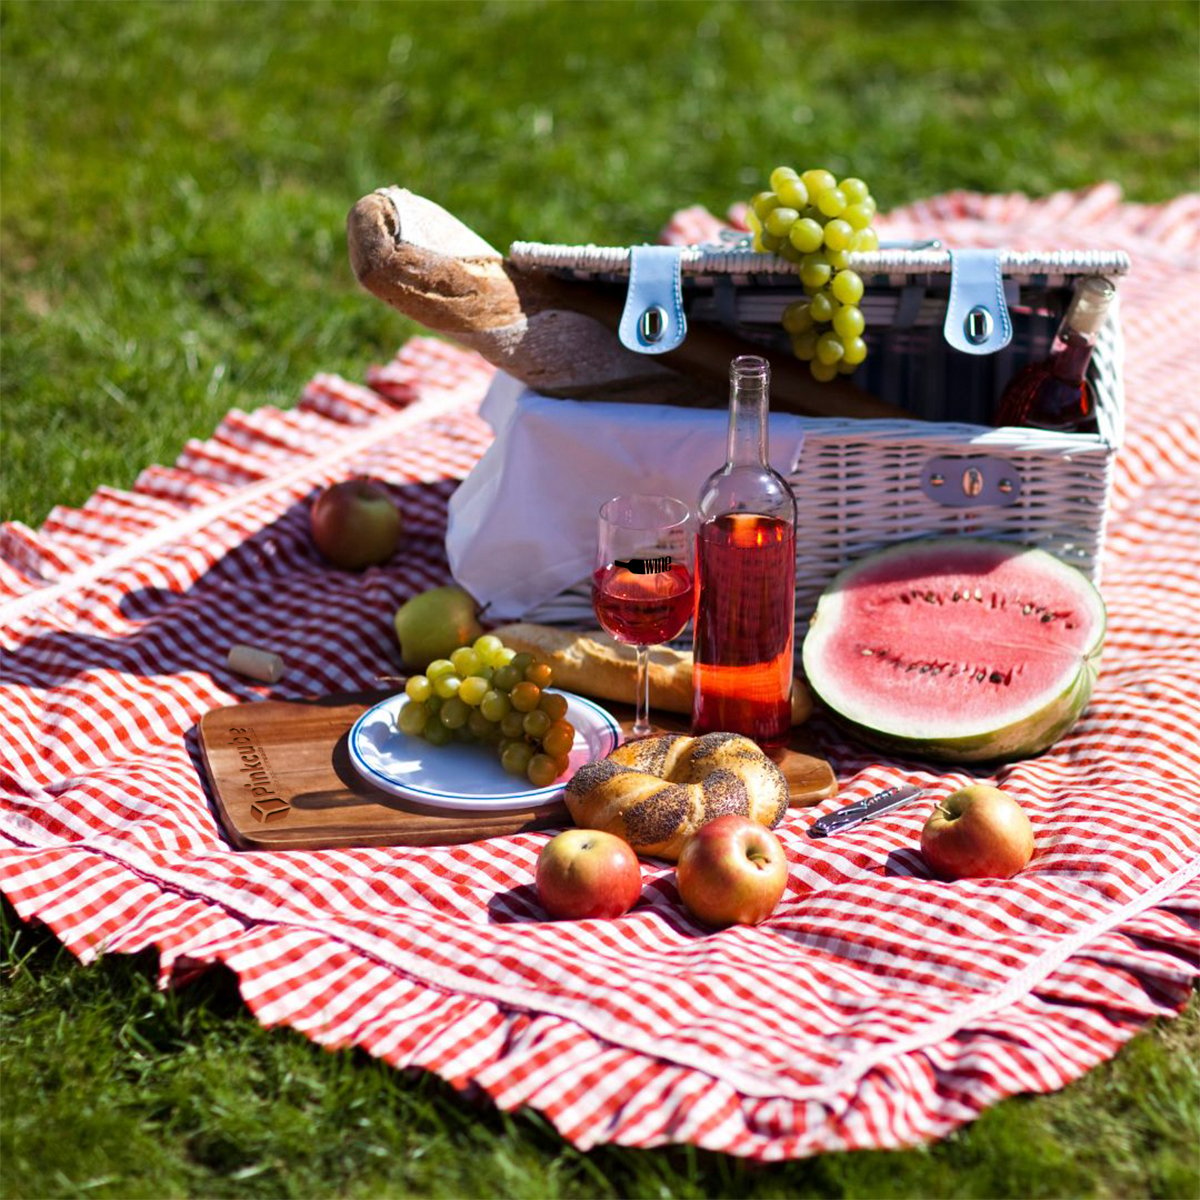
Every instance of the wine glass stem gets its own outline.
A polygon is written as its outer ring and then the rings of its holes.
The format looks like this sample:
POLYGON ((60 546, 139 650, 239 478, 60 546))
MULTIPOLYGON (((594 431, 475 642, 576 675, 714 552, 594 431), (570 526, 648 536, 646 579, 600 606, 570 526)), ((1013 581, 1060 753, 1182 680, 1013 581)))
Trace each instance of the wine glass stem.
POLYGON ((635 718, 632 730, 633 736, 644 737, 651 733, 649 718, 649 658, 650 646, 639 644, 636 648, 637 660, 637 674, 635 708, 635 718))

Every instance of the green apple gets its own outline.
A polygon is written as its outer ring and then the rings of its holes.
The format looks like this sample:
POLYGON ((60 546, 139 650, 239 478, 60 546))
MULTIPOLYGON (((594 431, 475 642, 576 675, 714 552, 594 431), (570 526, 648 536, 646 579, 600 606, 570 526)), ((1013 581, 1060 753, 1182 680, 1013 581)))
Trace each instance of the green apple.
POLYGON ((404 666, 411 671, 422 671, 435 659, 448 657, 458 647, 472 642, 484 632, 477 619, 477 602, 463 589, 453 584, 424 591, 410 599, 395 612, 394 625, 404 666))

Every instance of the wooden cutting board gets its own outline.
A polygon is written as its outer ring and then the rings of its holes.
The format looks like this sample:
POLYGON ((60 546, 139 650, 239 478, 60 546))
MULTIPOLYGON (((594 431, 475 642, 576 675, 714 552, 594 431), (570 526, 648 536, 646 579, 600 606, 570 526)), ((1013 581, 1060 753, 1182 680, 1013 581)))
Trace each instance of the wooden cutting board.
MULTIPOLYGON (((241 849, 304 849, 380 845, 430 846, 461 843, 533 829, 572 823, 563 803, 506 813, 459 813, 429 808, 379 790, 356 773, 348 752, 348 732, 360 714, 392 693, 380 692, 298 701, 269 700, 216 708, 203 716, 198 726, 199 743, 217 813, 231 841, 241 849)), ((778 760, 791 786, 792 805, 810 805, 836 793, 837 781, 829 763, 809 752, 802 730, 797 730, 792 744, 778 760)), ((655 723, 665 730, 685 730, 685 718, 655 713, 655 723)), ((617 705, 606 705, 627 729, 632 712, 617 705)))

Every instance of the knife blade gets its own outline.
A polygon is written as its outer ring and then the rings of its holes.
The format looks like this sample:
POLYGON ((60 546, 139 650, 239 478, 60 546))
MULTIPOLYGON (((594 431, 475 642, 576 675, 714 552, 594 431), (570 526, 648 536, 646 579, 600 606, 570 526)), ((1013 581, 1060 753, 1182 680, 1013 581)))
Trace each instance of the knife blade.
POLYGON ((901 807, 925 792, 926 788, 915 785, 898 785, 884 790, 821 817, 810 826, 807 832, 810 837, 820 838, 855 826, 901 807))

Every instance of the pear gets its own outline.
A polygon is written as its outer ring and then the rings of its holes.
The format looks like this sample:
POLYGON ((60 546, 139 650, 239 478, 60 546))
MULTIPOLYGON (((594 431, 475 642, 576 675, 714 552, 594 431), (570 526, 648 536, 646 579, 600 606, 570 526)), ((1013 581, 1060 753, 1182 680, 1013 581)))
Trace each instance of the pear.
POLYGON ((404 666, 408 671, 423 671, 434 659, 447 657, 458 647, 472 642, 484 632, 477 619, 478 609, 474 598, 461 587, 450 585, 429 590, 412 597, 397 610, 393 620, 404 666))

